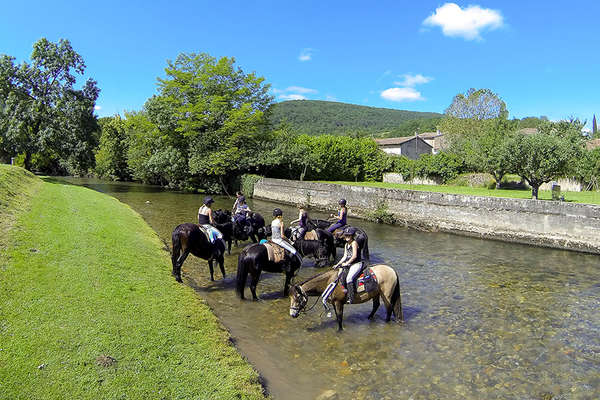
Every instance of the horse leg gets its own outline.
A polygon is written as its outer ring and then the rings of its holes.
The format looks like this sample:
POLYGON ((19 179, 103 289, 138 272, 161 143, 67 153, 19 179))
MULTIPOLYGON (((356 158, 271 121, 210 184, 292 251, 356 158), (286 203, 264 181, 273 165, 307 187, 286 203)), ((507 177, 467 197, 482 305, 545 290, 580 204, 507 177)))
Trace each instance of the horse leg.
POLYGON ((175 278, 177 282, 182 283, 181 273, 181 269, 182 265, 188 256, 189 254, 189 250, 185 249, 178 259, 175 266, 174 267, 175 278))
POLYGON ((227 240, 228 248, 228 254, 231 255, 231 253, 232 241, 230 237, 228 241, 227 240))
POLYGON ((286 276, 285 280, 283 293, 284 297, 290 296, 289 295, 289 289, 291 280, 293 276, 293 272, 289 271, 291 272, 286 272, 286 276))
POLYGON ((259 269, 258 267, 256 273, 252 275, 252 279, 250 284, 250 288, 253 298, 254 301, 258 300, 258 298, 256 294, 256 288, 260 277, 261 271, 260 267, 259 269))
POLYGON ((213 258, 210 258, 208 261, 209 268, 210 272, 210 280, 213 281, 214 281, 214 273, 213 262, 213 258))
POLYGON ((368 317, 368 319, 372 319, 374 316, 380 305, 380 300, 379 296, 373 298, 373 305, 372 310, 368 317))
POLYGON ((257 243, 258 241, 253 231, 250 235, 251 240, 253 243, 257 243))
POLYGON ((343 301, 337 300, 336 300, 334 304, 334 307, 338 324, 338 332, 343 330, 343 324, 342 326, 343 316, 343 311, 344 305, 343 301))
POLYGON ((219 265, 223 278, 224 280, 226 276, 224 265, 224 257, 225 256, 221 255, 218 257, 218 261, 219 265))

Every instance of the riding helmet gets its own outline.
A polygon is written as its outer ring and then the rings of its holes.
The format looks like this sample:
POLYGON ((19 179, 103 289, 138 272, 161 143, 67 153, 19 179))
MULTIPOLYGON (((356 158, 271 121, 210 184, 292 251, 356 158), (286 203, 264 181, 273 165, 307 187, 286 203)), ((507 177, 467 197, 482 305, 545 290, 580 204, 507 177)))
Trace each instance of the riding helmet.
POLYGON ((239 197, 238 200, 240 202, 245 202, 246 200, 245 195, 244 197, 243 195, 239 197))
POLYGON ((206 205, 210 205, 208 204, 214 203, 214 201, 212 197, 208 196, 204 198, 204 204, 206 205))
POLYGON ((343 231, 343 235, 346 236, 354 236, 354 235, 356 232, 356 228, 349 226, 347 226, 343 231))
POLYGON ((345 206, 346 204, 346 200, 344 199, 340 199, 338 203, 340 204, 338 205, 345 206))
POLYGON ((279 208, 275 208, 273 211, 273 215, 274 217, 281 216, 283 215, 282 210, 279 208))

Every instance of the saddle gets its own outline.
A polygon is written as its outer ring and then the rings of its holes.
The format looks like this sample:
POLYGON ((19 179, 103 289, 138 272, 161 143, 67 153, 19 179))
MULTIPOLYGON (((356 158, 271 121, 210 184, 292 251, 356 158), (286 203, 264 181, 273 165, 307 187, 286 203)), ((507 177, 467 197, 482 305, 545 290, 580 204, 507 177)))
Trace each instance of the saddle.
POLYGON ((316 230, 312 230, 307 232, 306 233, 304 237, 304 240, 318 240, 318 236, 316 230))
POLYGON ((211 239, 210 232, 202 225, 196 225, 198 226, 200 231, 204 234, 209 243, 213 243, 213 240, 211 239))
POLYGON ((278 263, 284 260, 285 256, 285 249, 282 247, 273 242, 269 241, 265 242, 267 243, 263 243, 263 246, 265 246, 267 250, 268 256, 268 260, 275 263, 278 263))
MULTIPOLYGON (((359 271, 354 279, 355 283, 356 293, 367 293, 377 289, 377 278, 371 268, 368 268, 366 263, 361 261, 362 265, 361 270, 359 271)), ((345 288, 346 278, 349 270, 350 269, 344 268, 339 280, 345 288)))

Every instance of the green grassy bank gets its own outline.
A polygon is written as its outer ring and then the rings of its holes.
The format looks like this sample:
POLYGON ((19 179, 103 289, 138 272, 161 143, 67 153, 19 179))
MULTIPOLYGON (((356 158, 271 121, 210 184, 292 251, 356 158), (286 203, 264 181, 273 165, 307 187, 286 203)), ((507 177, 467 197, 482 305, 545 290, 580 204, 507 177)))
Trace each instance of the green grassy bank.
MULTIPOLYGON (((400 184, 377 182, 357 182, 331 181, 323 183, 330 183, 348 185, 398 189, 455 194, 479 196, 484 196, 531 199, 531 190, 493 189, 463 186, 437 185, 422 185, 400 184)), ((600 192, 590 191, 583 192, 561 192, 566 201, 579 203, 596 204, 600 204, 600 192)), ((551 200, 551 191, 539 191, 539 199, 544 200, 551 200)))
POLYGON ((113 198, 81 187, 42 181, 21 169, 0 165, 0 220, 7 235, 0 253, 0 399, 264 399, 257 374, 230 343, 228 334, 209 309, 190 288, 176 283, 170 274, 170 258, 159 239, 137 213, 113 198))

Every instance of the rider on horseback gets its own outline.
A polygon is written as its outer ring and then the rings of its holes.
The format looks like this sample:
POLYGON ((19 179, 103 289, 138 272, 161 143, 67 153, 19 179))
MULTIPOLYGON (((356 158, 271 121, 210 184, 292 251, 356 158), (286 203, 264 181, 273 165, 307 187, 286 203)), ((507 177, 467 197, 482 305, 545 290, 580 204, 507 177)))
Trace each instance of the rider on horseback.
POLYGON ((298 205, 299 213, 298 219, 290 222, 290 225, 298 222, 297 233, 297 239, 303 240, 305 235, 308 230, 308 212, 303 204, 298 205))
POLYGON ((211 206, 214 201, 210 195, 204 198, 203 205, 199 208, 198 215, 198 224, 204 228, 208 232, 211 242, 214 243, 218 239, 223 239, 221 232, 213 226, 215 222, 213 218, 211 206))
POLYGON ((251 210, 246 203, 246 198, 242 195, 236 200, 237 204, 233 217, 234 222, 240 227, 243 232, 244 230, 248 234, 251 229, 250 224, 248 217, 251 212, 251 210))
POLYGON ((271 224, 272 236, 271 240, 282 247, 287 250, 298 259, 301 266, 302 262, 302 257, 298 254, 296 250, 287 240, 284 234, 283 214, 281 209, 275 208, 273 212, 274 219, 271 224))
MULTIPOLYGON (((355 276, 359 273, 362 268, 363 264, 361 260, 361 255, 358 244, 354 238, 357 229, 349 226, 344 229, 343 236, 346 243, 344 250, 344 254, 341 260, 331 268, 343 268, 347 269, 346 283, 347 293, 347 303, 351 304, 354 300, 355 287, 354 280, 355 276)), ((340 269, 340 274, 343 272, 340 269)))
MULTIPOLYGON (((346 200, 344 199, 340 199, 338 203, 340 206, 337 217, 337 221, 328 228, 328 231, 332 233, 337 229, 341 228, 347 224, 346 217, 347 219, 347 213, 346 200)), ((334 217, 333 213, 330 217, 334 217)))

